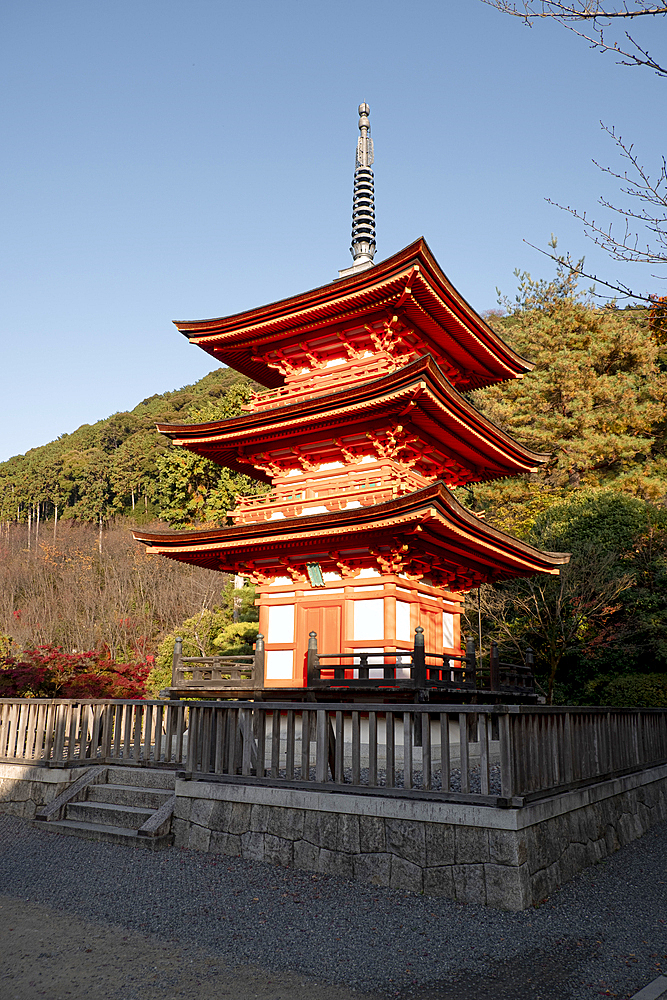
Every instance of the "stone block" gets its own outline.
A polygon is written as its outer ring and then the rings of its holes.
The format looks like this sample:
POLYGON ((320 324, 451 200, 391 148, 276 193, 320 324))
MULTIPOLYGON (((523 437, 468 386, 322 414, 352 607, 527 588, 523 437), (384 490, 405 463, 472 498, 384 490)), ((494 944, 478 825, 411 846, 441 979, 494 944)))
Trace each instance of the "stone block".
POLYGON ((2 786, 2 800, 6 802, 22 802, 27 800, 31 797, 32 787, 32 783, 24 780, 18 780, 16 781, 3 781, 2 786))
POLYGON ((526 839, 522 831, 489 829, 488 834, 489 856, 491 864, 502 865, 519 866, 524 864, 527 860, 527 850, 526 839))
POLYGON ((229 834, 239 835, 248 832, 251 828, 251 804, 240 802, 228 802, 229 810, 225 828, 229 834))
POLYGON ((174 813, 174 818, 181 820, 189 820, 192 799, 185 797, 177 796, 175 800, 174 813))
POLYGON ((458 902, 485 905, 486 899, 484 864, 457 864, 452 867, 454 883, 455 898, 458 902))
POLYGON ((558 862, 536 872, 531 875, 531 903, 537 904, 548 898, 559 888, 563 881, 561 872, 567 863, 560 860, 558 862))
POLYGON ((395 855, 391 859, 391 865, 390 886, 395 889, 404 890, 421 893, 423 890, 423 870, 420 866, 395 855))
POLYGON ((190 822, 210 830, 211 824, 211 819, 213 808, 215 804, 214 800, 208 799, 193 799, 190 811, 190 822))
POLYGON ((243 858, 250 860, 264 860, 264 834, 256 831, 249 831, 241 835, 241 851, 243 858))
POLYGON ((606 846, 607 855, 611 855, 621 847, 615 828, 610 824, 606 828, 604 832, 604 838, 606 846))
POLYGON ((353 860, 352 855, 323 848, 320 850, 319 865, 319 871, 325 873, 347 879, 354 879, 353 860))
POLYGON ((456 828, 455 841, 455 853, 457 865, 468 865, 481 864, 489 861, 489 851, 487 830, 483 828, 460 826, 456 828))
POLYGON ((307 810, 304 817, 303 839, 316 846, 325 848, 334 851, 337 840, 337 826, 338 816, 334 813, 319 812, 307 810))
POLYGON ((264 860, 269 863, 287 866, 291 866, 293 861, 293 841, 269 834, 264 834, 264 860))
POLYGON ((270 811, 267 826, 267 833, 291 841, 299 840, 303 838, 304 815, 303 810, 283 807, 269 807, 270 811))
POLYGON ((242 850, 240 836, 230 834, 226 832, 212 831, 210 840, 209 851, 232 856, 241 856, 242 850))
POLYGON ((346 814, 340 814, 338 817, 336 842, 336 850, 343 851, 349 853, 356 854, 360 854, 360 837, 359 820, 357 816, 346 814))
POLYGON ((455 829, 451 825, 435 823, 424 823, 425 837, 426 865, 432 867, 451 866, 455 861, 455 829))
POLYGON ((440 897, 445 897, 451 899, 455 899, 455 892, 452 865, 447 866, 431 867, 424 870, 423 875, 423 891, 427 896, 440 897))
POLYGON ((270 817, 272 810, 271 806, 256 804, 251 805, 250 830, 261 833, 266 833, 269 829, 270 817))
POLYGON ((320 871, 319 864, 320 848, 315 846, 305 840, 300 840, 293 843, 293 863, 294 867, 310 871, 320 871))
POLYGON ((187 842, 189 829, 189 824, 187 820, 174 818, 172 821, 171 830, 174 836, 174 846, 178 848, 182 848, 187 846, 187 842))
POLYGON ((384 886, 389 886, 391 877, 391 864, 392 856, 386 853, 376 852, 356 855, 353 859, 354 878, 359 881, 384 886))
POLYGON ((385 824, 387 852, 422 868, 426 866, 425 823, 416 821, 399 819, 386 819, 385 824))
POLYGON ((525 909, 531 902, 531 892, 530 877, 527 864, 519 866, 500 865, 487 862, 484 866, 486 905, 504 910, 517 911, 525 909))
POLYGON ((384 823, 383 818, 375 817, 361 816, 359 819, 359 829, 360 849, 361 853, 386 852, 386 841, 384 823))
POLYGON ((556 823, 552 821, 546 821, 525 831, 526 840, 528 851, 528 862, 531 875, 548 867, 558 859, 567 845, 569 838, 561 839, 556 823))
POLYGON ((191 849, 205 852, 209 850, 211 831, 207 828, 192 824, 190 824, 187 847, 191 849))

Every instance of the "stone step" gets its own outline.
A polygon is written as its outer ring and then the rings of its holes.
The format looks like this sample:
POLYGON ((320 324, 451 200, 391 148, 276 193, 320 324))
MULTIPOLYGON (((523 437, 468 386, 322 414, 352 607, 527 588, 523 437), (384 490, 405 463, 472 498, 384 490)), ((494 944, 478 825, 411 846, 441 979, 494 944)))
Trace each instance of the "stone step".
POLYGON ((107 784, 131 785, 145 787, 175 790, 175 770, 143 767, 135 767, 109 766, 107 776, 107 784))
POLYGON ((103 802, 92 802, 85 801, 69 803, 66 807, 66 818, 71 821, 88 824, 99 824, 106 826, 137 830, 151 817, 156 810, 149 808, 140 808, 103 802))
POLYGON ((101 841, 152 850, 159 850, 171 847, 173 843, 173 834, 167 834, 157 837, 149 837, 139 836, 136 830, 98 823, 82 822, 67 820, 33 823, 37 828, 43 831, 73 836, 95 841, 101 841))
POLYGON ((163 788, 144 787, 136 785, 113 784, 88 785, 86 801, 100 803, 129 806, 154 810, 160 808, 169 796, 173 794, 173 789, 163 788))

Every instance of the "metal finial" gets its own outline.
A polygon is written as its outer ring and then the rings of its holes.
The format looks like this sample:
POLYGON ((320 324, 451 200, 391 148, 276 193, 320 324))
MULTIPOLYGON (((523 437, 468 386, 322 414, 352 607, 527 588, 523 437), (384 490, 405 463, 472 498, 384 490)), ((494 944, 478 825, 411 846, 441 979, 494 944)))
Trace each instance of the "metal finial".
POLYGON ((372 265, 376 247, 375 236, 374 177, 371 167, 374 161, 373 142, 370 136, 369 107, 365 102, 358 107, 360 136, 357 145, 355 161, 351 251, 355 267, 372 265))

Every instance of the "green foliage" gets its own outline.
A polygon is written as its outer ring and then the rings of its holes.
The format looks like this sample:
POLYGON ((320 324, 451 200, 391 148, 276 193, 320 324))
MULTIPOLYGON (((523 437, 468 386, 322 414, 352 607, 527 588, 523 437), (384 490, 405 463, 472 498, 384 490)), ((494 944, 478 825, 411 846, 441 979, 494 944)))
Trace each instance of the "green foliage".
POLYGON ((476 499, 494 524, 527 535, 532 522, 549 504, 550 495, 559 500, 570 491, 585 487, 609 487, 643 499, 661 502, 667 495, 667 465, 664 428, 667 409, 667 380, 659 344, 646 310, 621 310, 611 306, 600 308, 578 290, 573 275, 561 267, 552 281, 534 281, 527 273, 519 274, 519 290, 515 303, 505 302, 508 315, 488 317, 494 329, 520 353, 535 363, 534 370, 522 378, 471 393, 475 405, 499 426, 532 450, 549 456, 546 465, 537 475, 474 487, 476 499))
POLYGON ((653 674, 631 674, 619 676, 612 679, 600 678, 588 685, 587 694, 594 704, 617 707, 642 707, 667 708, 667 674, 651 673, 653 674))
MULTIPOLYGON (((266 492, 267 486, 247 476, 232 472, 184 448, 171 448, 156 460, 159 474, 158 499, 161 516, 176 528, 202 524, 226 524, 229 510, 235 506, 237 495, 249 495, 266 492)), ((249 382, 238 382, 233 385, 224 396, 189 409, 187 415, 190 423, 203 423, 227 419, 241 414, 243 405, 249 398, 252 390, 249 382)))
POLYGON ((563 567, 559 577, 538 576, 482 589, 486 634, 500 642, 507 659, 531 645, 536 653, 537 673, 550 697, 566 702, 586 702, 600 698, 603 687, 621 674, 667 672, 667 511, 638 498, 614 491, 589 489, 574 492, 537 517, 527 537, 531 543, 542 548, 573 553, 569 566, 563 567))
POLYGON ((54 516, 57 508, 59 518, 93 522, 119 515, 130 516, 140 522, 154 519, 162 514, 160 503, 165 503, 164 515, 174 523, 188 523, 202 519, 223 520, 227 509, 234 506, 234 494, 258 488, 253 480, 227 473, 200 475, 199 469, 187 467, 188 458, 197 459, 185 452, 185 467, 175 459, 175 485, 171 489, 168 475, 160 487, 161 457, 183 451, 171 448, 170 442, 155 429, 156 422, 171 423, 225 418, 240 412, 240 406, 254 385, 233 370, 220 368, 206 376, 196 384, 146 399, 130 412, 118 413, 93 425, 84 425, 46 445, 0 463, 0 521, 26 521, 30 510, 33 516, 39 503, 41 519, 54 516), (191 503, 179 522, 175 512, 182 494, 191 503), (183 484, 190 470, 193 482, 183 484))
POLYGON ((155 666, 148 677, 147 688, 152 697, 158 697, 161 690, 168 688, 171 684, 173 652, 176 637, 183 638, 183 656, 239 655, 252 653, 258 630, 258 611, 254 606, 255 587, 247 585, 239 590, 234 590, 231 580, 223 591, 221 606, 211 609, 205 609, 186 620, 164 638, 159 647, 155 666), (233 621, 235 597, 238 621, 233 621))

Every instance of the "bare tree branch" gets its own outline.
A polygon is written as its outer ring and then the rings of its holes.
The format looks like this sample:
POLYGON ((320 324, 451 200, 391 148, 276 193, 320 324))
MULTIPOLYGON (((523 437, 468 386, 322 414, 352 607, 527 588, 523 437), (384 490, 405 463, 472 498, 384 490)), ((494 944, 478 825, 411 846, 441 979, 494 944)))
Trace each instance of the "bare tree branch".
POLYGON ((652 16, 667 13, 667 3, 648 3, 643 0, 635 0, 634 9, 626 2, 621 4, 619 10, 603 7, 599 0, 585 0, 572 4, 561 3, 556 0, 538 0, 540 9, 536 10, 537 3, 533 0, 524 0, 521 9, 510 0, 481 0, 501 11, 528 21, 538 18, 549 18, 559 20, 588 20, 622 18, 628 19, 644 16, 652 16))
MULTIPOLYGON (((653 304, 656 298, 654 294, 641 295, 620 281, 615 284, 601 279, 596 275, 583 270, 583 259, 575 265, 569 254, 565 255, 552 254, 538 247, 524 239, 523 241, 529 246, 571 272, 571 273, 603 285, 616 292, 623 298, 627 298, 653 304)), ((595 292, 596 296, 600 298, 606 298, 595 292)), ((608 296, 609 300, 618 296, 608 296)))
POLYGON ((649 3, 644 0, 636 0, 631 4, 627 2, 618 3, 616 10, 612 5, 602 4, 597 0, 580 0, 576 3, 561 3, 556 0, 525 0, 520 4, 505 0, 482 0, 482 2, 512 16, 519 17, 530 27, 535 19, 549 19, 554 20, 584 39, 593 47, 605 52, 611 52, 620 57, 618 61, 620 65, 648 67, 661 77, 667 77, 667 68, 659 63, 626 32, 625 36, 628 44, 624 49, 617 40, 610 43, 605 40, 605 27, 619 19, 632 19, 648 16, 653 17, 667 15, 667 3, 649 3), (576 26, 581 21, 591 26, 583 31, 576 26))

